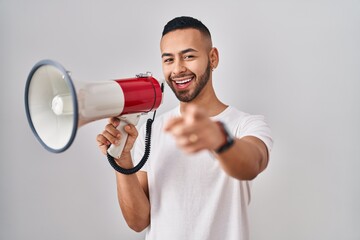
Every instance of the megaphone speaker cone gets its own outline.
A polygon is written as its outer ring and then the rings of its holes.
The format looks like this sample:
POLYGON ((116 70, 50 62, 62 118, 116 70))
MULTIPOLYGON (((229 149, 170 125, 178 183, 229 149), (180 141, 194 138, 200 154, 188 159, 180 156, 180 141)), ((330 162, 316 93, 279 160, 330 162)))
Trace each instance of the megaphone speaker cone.
POLYGON ((76 135, 78 120, 78 107, 76 93, 73 83, 67 71, 57 62, 50 60, 44 60, 37 63, 32 69, 27 80, 25 90, 25 105, 27 118, 30 126, 34 134, 42 145, 49 151, 57 153, 65 151, 72 143, 76 135))

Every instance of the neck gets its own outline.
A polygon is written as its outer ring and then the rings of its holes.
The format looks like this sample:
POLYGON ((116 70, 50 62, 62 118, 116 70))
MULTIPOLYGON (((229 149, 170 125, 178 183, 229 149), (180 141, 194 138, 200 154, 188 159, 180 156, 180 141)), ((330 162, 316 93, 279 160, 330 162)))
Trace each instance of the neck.
POLYGON ((226 109, 227 105, 226 105, 219 100, 214 90, 211 79, 208 83, 195 99, 194 99, 190 102, 180 102, 180 112, 183 113, 185 108, 190 104, 193 105, 200 107, 206 111, 209 117, 215 116, 219 114, 226 109))

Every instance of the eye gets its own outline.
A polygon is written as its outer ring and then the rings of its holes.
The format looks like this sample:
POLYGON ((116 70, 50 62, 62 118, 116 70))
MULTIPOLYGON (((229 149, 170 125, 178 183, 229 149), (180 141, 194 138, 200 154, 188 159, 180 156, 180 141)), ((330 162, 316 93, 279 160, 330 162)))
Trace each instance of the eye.
POLYGON ((169 63, 173 62, 173 58, 166 58, 162 61, 165 63, 169 63))
POLYGON ((186 60, 190 60, 194 58, 196 56, 191 55, 188 55, 184 56, 185 61, 186 60))

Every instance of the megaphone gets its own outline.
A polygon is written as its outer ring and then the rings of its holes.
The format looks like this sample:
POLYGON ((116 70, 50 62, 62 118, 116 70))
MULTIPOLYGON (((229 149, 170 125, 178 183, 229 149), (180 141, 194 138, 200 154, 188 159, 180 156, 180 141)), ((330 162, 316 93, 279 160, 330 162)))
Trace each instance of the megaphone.
POLYGON ((142 166, 126 171, 118 166, 112 158, 118 158, 121 154, 127 138, 127 134, 122 128, 129 123, 136 125, 141 115, 155 110, 161 105, 163 96, 163 84, 160 84, 150 73, 140 74, 133 78, 94 82, 76 82, 72 80, 70 74, 62 65, 55 61, 51 60, 42 60, 34 65, 28 76, 25 88, 25 106, 27 118, 30 126, 35 136, 45 149, 51 152, 58 153, 62 152, 68 149, 74 141, 78 127, 80 127, 90 122, 111 117, 118 117, 122 119, 121 123, 118 127, 122 134, 122 138, 119 146, 112 145, 108 150, 108 158, 111 165, 118 171, 128 174, 138 171, 142 166))

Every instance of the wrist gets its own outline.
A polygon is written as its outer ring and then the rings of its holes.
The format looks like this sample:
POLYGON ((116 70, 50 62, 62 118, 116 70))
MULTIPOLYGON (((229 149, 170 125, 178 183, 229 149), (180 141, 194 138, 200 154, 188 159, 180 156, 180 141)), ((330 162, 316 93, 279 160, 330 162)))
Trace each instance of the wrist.
POLYGON ((234 145, 235 141, 234 137, 227 128, 223 122, 219 121, 216 122, 220 128, 222 132, 225 137, 225 142, 221 143, 223 144, 219 146, 219 147, 214 150, 216 152, 214 153, 220 154, 226 151, 233 145, 234 145))
POLYGON ((117 165, 123 168, 130 168, 134 167, 134 165, 132 161, 131 154, 132 153, 121 153, 123 154, 119 157, 121 158, 116 158, 115 161, 117 165))

